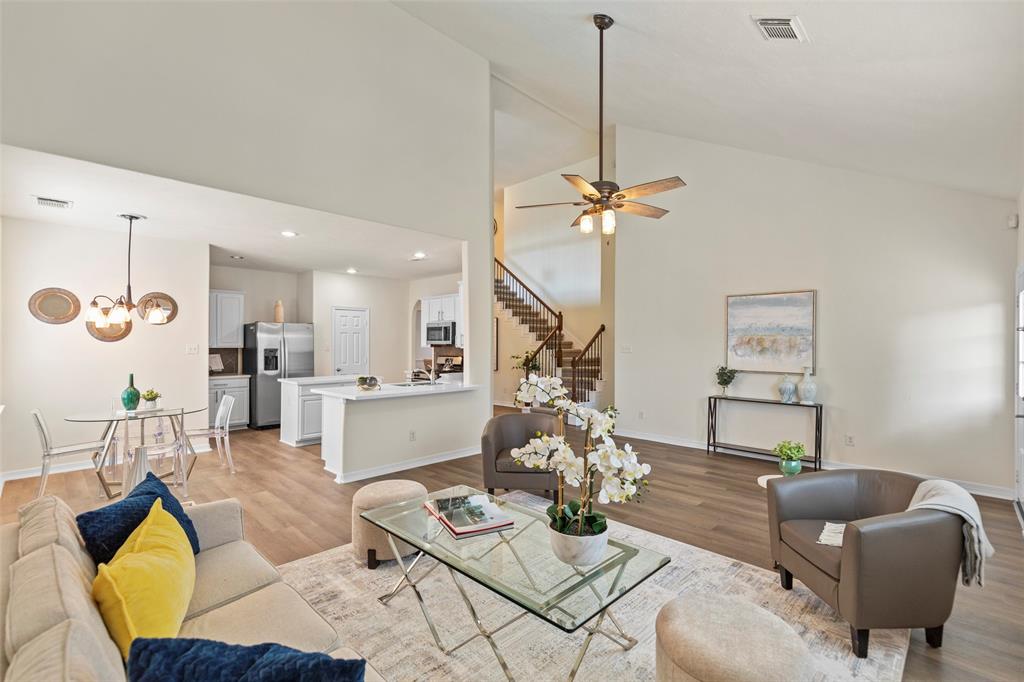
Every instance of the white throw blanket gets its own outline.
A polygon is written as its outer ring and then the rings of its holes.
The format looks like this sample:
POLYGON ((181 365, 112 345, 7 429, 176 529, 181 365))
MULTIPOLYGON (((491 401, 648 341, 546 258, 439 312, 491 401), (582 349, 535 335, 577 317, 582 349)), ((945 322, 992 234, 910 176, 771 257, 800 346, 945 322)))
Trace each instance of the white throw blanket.
POLYGON ((961 571, 962 583, 967 586, 975 584, 983 587, 983 578, 984 560, 994 555, 994 549, 984 531, 981 514, 976 501, 969 492, 957 484, 943 480, 926 480, 919 485, 908 507, 908 511, 916 509, 934 509, 961 516, 964 520, 963 531, 964 536, 961 571))
POLYGON ((830 546, 841 547, 844 535, 846 523, 835 523, 825 522, 824 527, 816 543, 830 546))

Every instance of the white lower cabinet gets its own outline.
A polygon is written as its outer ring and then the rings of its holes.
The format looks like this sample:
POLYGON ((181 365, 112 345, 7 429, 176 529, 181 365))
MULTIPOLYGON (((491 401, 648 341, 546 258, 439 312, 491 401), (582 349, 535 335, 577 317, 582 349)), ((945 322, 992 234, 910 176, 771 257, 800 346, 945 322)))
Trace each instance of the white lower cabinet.
POLYGON ((214 424, 220 403, 224 395, 231 395, 235 400, 229 420, 229 428, 234 429, 247 427, 249 419, 249 377, 237 377, 221 378, 210 378, 208 393, 208 421, 211 428, 214 424))
POLYGON ((299 436, 302 441, 313 439, 319 440, 321 436, 322 420, 322 397, 318 395, 312 395, 310 396, 301 396, 299 400, 299 436))
POLYGON ((322 437, 323 417, 322 412, 323 400, 321 395, 312 393, 313 389, 332 388, 355 385, 356 378, 352 376, 332 377, 288 378, 281 381, 281 416, 280 439, 283 443, 295 447, 319 443, 322 437))

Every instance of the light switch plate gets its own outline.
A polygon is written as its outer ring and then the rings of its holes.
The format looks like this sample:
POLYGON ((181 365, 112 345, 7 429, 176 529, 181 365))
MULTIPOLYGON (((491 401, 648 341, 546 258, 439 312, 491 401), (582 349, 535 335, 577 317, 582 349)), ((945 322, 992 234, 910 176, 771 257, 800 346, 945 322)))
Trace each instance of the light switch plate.
POLYGON ((198 344, 185 344, 185 353, 188 355, 198 355, 198 344))

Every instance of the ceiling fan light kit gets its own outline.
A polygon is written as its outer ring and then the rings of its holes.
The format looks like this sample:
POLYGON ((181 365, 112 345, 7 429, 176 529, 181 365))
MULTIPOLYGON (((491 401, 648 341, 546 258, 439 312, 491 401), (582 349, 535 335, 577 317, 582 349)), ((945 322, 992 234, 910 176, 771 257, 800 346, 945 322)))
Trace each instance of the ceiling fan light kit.
POLYGON ((616 210, 640 216, 658 219, 667 214, 667 210, 634 201, 638 197, 647 196, 682 187, 686 184, 677 176, 620 189, 617 183, 603 178, 604 164, 603 142, 604 118, 604 32, 614 24, 614 20, 606 14, 594 14, 593 21, 599 33, 599 105, 598 120, 599 142, 599 179, 591 183, 579 175, 563 174, 563 178, 581 193, 583 201, 549 203, 517 206, 516 209, 571 205, 586 207, 569 227, 579 226, 581 234, 591 234, 594 230, 594 216, 601 216, 601 231, 603 235, 614 235, 616 228, 616 210))

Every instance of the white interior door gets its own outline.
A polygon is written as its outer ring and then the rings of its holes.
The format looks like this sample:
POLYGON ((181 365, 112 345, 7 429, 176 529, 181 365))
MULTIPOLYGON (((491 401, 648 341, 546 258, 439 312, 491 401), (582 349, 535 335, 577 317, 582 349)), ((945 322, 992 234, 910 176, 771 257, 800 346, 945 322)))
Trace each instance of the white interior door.
POLYGON ((334 307, 332 311, 332 327, 334 375, 365 375, 369 373, 369 309, 363 308, 334 307))
POLYGON ((1016 276, 1016 321, 1015 408, 1015 479, 1016 497, 1019 505, 1024 499, 1024 269, 1019 269, 1016 276))

